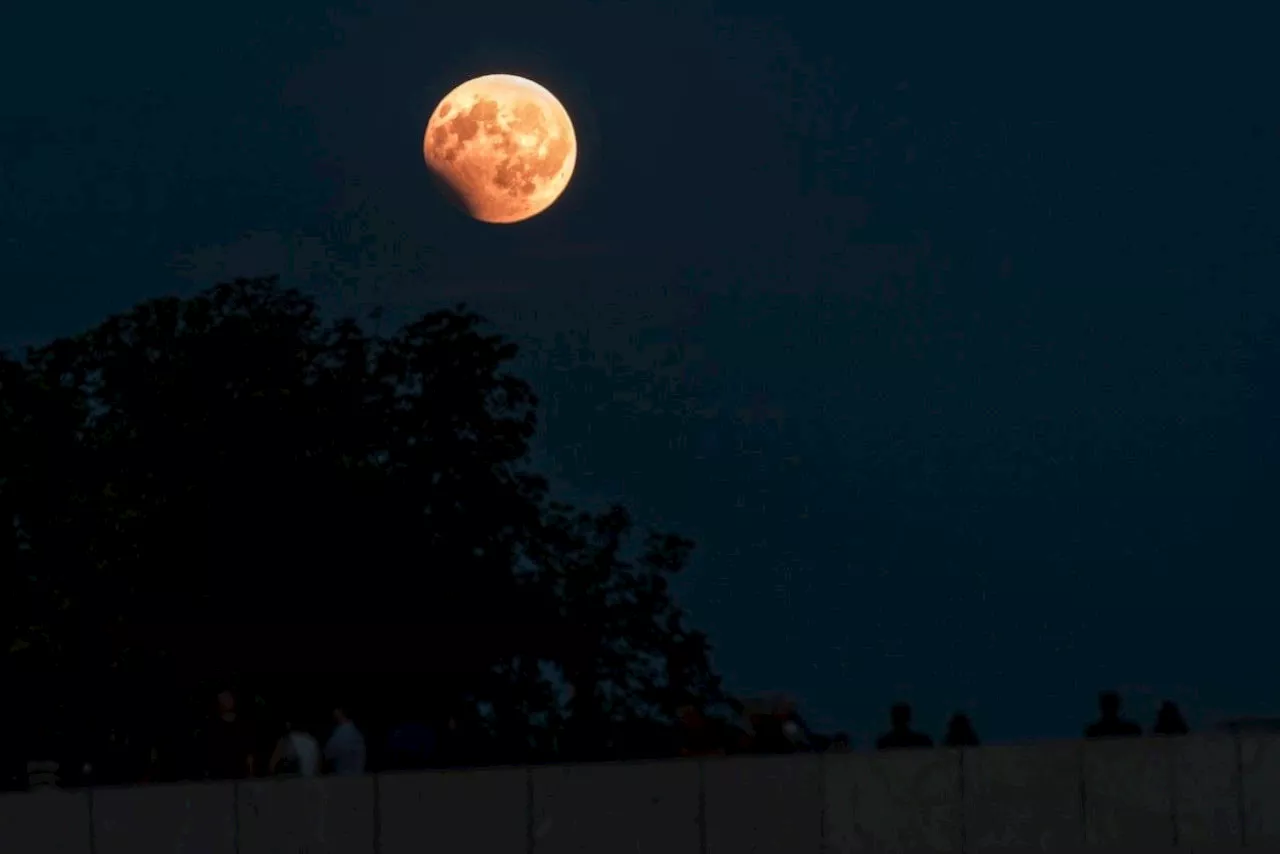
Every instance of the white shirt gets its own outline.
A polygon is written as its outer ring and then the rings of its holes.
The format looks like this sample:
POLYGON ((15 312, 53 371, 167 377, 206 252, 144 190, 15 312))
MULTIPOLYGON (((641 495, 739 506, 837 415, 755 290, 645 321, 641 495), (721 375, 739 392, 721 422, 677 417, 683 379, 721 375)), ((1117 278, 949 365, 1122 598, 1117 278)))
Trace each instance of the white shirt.
POLYGON ((320 750, 317 740, 307 732, 294 731, 287 734, 284 743, 283 755, 286 759, 296 762, 300 776, 309 777, 318 775, 320 771, 320 750))
POLYGON ((366 761, 366 750, 363 736, 351 721, 337 725, 325 747, 325 758, 333 763, 335 773, 341 775, 360 775, 364 773, 366 761))

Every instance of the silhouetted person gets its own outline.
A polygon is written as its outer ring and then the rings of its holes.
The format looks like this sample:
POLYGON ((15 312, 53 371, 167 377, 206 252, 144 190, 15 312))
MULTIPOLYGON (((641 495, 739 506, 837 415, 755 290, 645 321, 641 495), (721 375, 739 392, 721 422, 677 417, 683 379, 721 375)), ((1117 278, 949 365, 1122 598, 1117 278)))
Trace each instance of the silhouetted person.
POLYGON ((678 713, 681 739, 679 754, 684 757, 722 755, 726 752, 724 740, 724 732, 718 721, 709 721, 703 713, 691 704, 680 708, 678 713))
POLYGON ((1171 701, 1164 700, 1158 711, 1156 721, 1152 731, 1155 735, 1176 736, 1189 734, 1189 728, 1177 705, 1171 701))
POLYGON ((894 705, 891 710, 891 730, 878 738, 876 746, 878 750, 909 748, 925 748, 933 746, 933 742, 929 735, 911 730, 912 711, 909 704, 900 702, 894 705))
POLYGON ((789 751, 811 751, 825 747, 825 740, 813 732, 795 707, 788 707, 779 714, 782 721, 782 730, 784 737, 788 740, 789 751))
POLYGON ((977 747, 980 743, 977 733, 969 717, 961 712, 953 715, 949 722, 947 731, 944 740, 944 745, 948 747, 977 747))
POLYGON ((97 785, 118 785, 136 782, 138 771, 136 757, 128 738, 119 730, 113 727, 90 764, 91 775, 88 782, 97 785))
POLYGON ((207 776, 213 779, 240 779, 254 776, 254 738, 249 724, 238 714, 234 692, 225 689, 217 695, 218 710, 208 733, 208 751, 205 769, 207 776))
POLYGON ((1120 717, 1121 701, 1118 693, 1111 691, 1104 691, 1099 696, 1100 719, 1086 728, 1085 738, 1137 737, 1142 735, 1140 725, 1120 717))
POLYGON ((337 706, 333 713, 335 727, 325 747, 324 756, 325 760, 330 763, 331 770, 337 775, 350 776, 365 774, 367 757, 364 736, 347 714, 344 706, 337 706))
POLYGON ((751 752, 751 738, 747 722, 739 716, 731 713, 729 717, 722 720, 722 742, 726 754, 737 754, 751 752))
POLYGON ((756 703, 752 712, 746 716, 751 730, 750 737, 751 752, 772 754, 808 751, 812 749, 814 740, 813 734, 799 713, 793 700, 784 696, 770 696, 756 703))
POLYGON ((149 784, 167 781, 169 775, 165 763, 162 748, 153 745, 147 751, 141 774, 137 782, 141 784, 149 784))
POLYGON ((269 764, 268 772, 272 774, 297 775, 308 777, 318 776, 321 769, 321 751, 317 740, 309 733, 290 722, 286 722, 283 734, 277 743, 269 764))
POLYGON ((751 717, 742 701, 730 699, 728 703, 730 714, 726 727, 727 751, 736 754, 746 754, 754 752, 754 733, 751 717))
POLYGON ((391 770, 414 770, 428 768, 437 758, 437 734, 435 728, 428 723, 420 721, 406 721, 394 727, 387 740, 388 765, 391 770))
POLYGON ((785 719, 778 714, 767 712, 759 712, 749 716, 752 733, 751 741, 752 752, 764 754, 778 754, 795 752, 796 747, 784 728, 785 719))

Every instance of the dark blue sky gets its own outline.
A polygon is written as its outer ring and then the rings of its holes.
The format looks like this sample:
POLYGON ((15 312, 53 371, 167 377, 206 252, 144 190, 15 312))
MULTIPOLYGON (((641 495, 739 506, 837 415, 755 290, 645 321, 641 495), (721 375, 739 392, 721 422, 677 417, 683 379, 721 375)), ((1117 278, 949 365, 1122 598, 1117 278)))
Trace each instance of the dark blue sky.
POLYGON ((1108 22, 1086 38, 1051 20, 900 23, 862 9, 687 3, 430 4, 372 0, 324 10, 308 3, 224 4, 205 18, 161 4, 84 11, 28 5, 0 38, 6 92, 0 111, 0 344, 15 346, 73 332, 147 297, 192 291, 235 275, 277 272, 337 310, 386 305, 395 318, 464 299, 529 347, 521 367, 547 403, 537 460, 575 501, 625 500, 643 520, 696 536, 701 550, 680 591, 695 623, 711 633, 731 689, 790 689, 817 723, 866 737, 881 727, 889 701, 912 699, 922 726, 937 732, 952 709, 968 709, 988 739, 1076 735, 1101 687, 1121 687, 1144 724, 1163 695, 1183 701, 1194 723, 1233 713, 1280 713, 1280 685, 1272 675, 1276 573, 1280 279, 1280 117, 1258 22, 1108 22), (435 195, 420 158, 421 135, 431 108, 458 81, 492 71, 529 75, 560 96, 577 123, 582 152, 570 190, 547 214, 516 227, 467 222, 435 195))

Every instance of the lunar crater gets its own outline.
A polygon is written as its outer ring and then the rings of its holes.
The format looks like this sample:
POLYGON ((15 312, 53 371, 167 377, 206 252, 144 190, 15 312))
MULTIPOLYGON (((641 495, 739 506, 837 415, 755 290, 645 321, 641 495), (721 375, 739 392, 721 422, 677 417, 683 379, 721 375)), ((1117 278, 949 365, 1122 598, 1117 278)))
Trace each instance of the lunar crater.
POLYGON ((570 179, 576 159, 576 138, 567 113, 551 93, 529 80, 502 75, 493 75, 466 82, 447 95, 435 111, 424 135, 424 157, 429 167, 474 218, 494 222, 516 222, 543 211, 559 197, 570 179))

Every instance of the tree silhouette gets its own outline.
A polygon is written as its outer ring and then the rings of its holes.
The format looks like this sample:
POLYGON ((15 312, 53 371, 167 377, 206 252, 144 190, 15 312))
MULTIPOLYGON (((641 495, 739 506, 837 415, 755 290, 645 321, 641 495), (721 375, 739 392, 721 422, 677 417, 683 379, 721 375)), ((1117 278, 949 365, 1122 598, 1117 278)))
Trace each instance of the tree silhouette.
POLYGON ((661 734, 652 726, 656 721, 673 722, 681 705, 693 705, 702 710, 719 707, 728 699, 708 665, 710 649, 704 634, 687 629, 669 593, 668 577, 684 567, 694 543, 674 535, 650 534, 639 559, 629 560, 623 555, 633 523, 625 509, 616 506, 600 515, 576 512, 563 504, 553 504, 531 557, 543 568, 544 595, 557 605, 570 631, 557 633, 545 658, 555 662, 572 691, 566 706, 568 753, 581 759, 655 753, 661 734))
POLYGON ((692 543, 655 533, 631 556, 632 521, 621 507, 593 516, 550 501, 545 480, 525 469, 538 403, 528 384, 503 370, 517 350, 464 308, 433 312, 387 336, 369 335, 352 317, 325 322, 313 300, 268 278, 236 280, 189 299, 152 299, 80 335, 0 363, 0 510, 16 524, 0 527, 6 668, 42 674, 61 667, 131 694, 130 714, 148 702, 156 718, 188 715, 197 677, 241 674, 277 704, 321 703, 321 685, 360 696, 369 719, 392 719, 397 702, 430 689, 439 705, 470 707, 508 752, 543 753, 625 753, 637 733, 662 730, 683 702, 708 707, 723 699, 704 635, 684 627, 665 580, 685 566, 692 543), (557 699, 563 681, 575 688, 567 705, 557 699))

